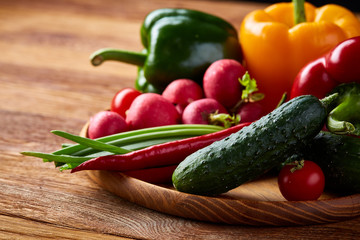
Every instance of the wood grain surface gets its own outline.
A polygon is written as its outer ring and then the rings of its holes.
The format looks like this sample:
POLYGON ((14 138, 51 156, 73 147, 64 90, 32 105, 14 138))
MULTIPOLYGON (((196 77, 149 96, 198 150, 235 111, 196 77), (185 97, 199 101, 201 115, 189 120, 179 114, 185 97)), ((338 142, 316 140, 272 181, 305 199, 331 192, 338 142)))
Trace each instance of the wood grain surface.
POLYGON ((296 201, 298 202, 287 201, 282 197, 278 189, 276 176, 267 176, 251 182, 242 185, 228 192, 215 197, 201 196, 183 193, 177 191, 170 185, 158 185, 147 183, 118 172, 102 171, 88 171, 89 176, 97 183, 105 189, 129 201, 153 210, 164 213, 185 218, 207 222, 236 225, 263 226, 294 226, 318 224, 336 222, 347 220, 360 216, 360 194, 340 197, 341 196, 331 196, 325 193, 317 201, 296 201))
POLYGON ((91 115, 107 107, 114 93, 122 87, 133 86, 136 75, 136 67, 124 64, 109 62, 96 69, 89 64, 89 54, 102 47, 114 47, 132 50, 141 50, 139 31, 144 16, 152 10, 164 7, 183 7, 203 10, 221 16, 238 27, 245 14, 252 10, 266 6, 249 2, 215 1, 178 1, 152 0, 148 1, 132 0, 90 0, 35 0, 31 1, 19 0, 0 0, 0 7, 0 162, 0 239, 237 239, 357 239, 360 233, 360 218, 336 223, 296 227, 249 227, 207 223, 175 217, 145 208, 125 200, 103 189, 91 180, 86 173, 71 174, 67 172, 60 172, 51 164, 45 164, 39 159, 21 156, 19 151, 37 151, 50 152, 59 148, 63 140, 48 133, 55 128, 77 134, 91 115))

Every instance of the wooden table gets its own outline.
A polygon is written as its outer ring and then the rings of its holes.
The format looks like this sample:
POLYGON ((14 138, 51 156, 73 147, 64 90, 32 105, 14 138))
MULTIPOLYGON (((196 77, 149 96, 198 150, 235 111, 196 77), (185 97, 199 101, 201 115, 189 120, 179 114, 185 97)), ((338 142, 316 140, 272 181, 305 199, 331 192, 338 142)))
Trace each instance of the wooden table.
POLYGON ((50 152, 58 149, 63 140, 49 133, 53 129, 63 130, 77 134, 91 115, 109 106, 109 102, 116 91, 124 87, 133 85, 136 74, 136 67, 124 64, 109 62, 98 68, 91 67, 88 58, 93 51, 103 47, 114 47, 141 51, 139 31, 143 18, 149 11, 164 7, 183 7, 203 10, 221 16, 238 27, 246 13, 257 8, 262 8, 266 5, 243 2, 201 1, 185 1, 95 0, 91 1, 79 0, 35 0, 31 1, 19 0, 1 0, 0 7, 0 152, 0 239, 30 239, 34 238, 77 239, 216 239, 252 238, 301 239, 317 238, 354 239, 360 235, 360 218, 338 223, 300 227, 260 228, 241 226, 218 225, 188 220, 167 215, 147 209, 126 201, 104 190, 90 180, 85 172, 74 174, 59 171, 51 164, 45 164, 39 159, 21 156, 19 151, 35 151, 50 152))

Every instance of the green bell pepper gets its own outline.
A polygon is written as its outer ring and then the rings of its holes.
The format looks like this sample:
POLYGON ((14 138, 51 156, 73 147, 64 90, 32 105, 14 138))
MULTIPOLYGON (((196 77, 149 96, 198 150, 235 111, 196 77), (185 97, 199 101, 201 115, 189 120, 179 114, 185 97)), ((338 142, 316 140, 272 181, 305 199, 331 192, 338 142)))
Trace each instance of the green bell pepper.
POLYGON ((162 90, 161 90, 157 88, 153 85, 149 83, 146 79, 144 75, 144 71, 142 67, 138 67, 138 75, 135 82, 135 88, 140 91, 143 92, 153 93, 157 93, 161 94, 162 90))
POLYGON ((330 94, 337 93, 340 95, 336 103, 336 107, 329 113, 327 121, 327 128, 332 132, 339 134, 349 134, 353 135, 360 136, 360 110, 359 112, 360 104, 360 84, 355 82, 347 83, 341 84, 332 90, 330 94))
POLYGON ((91 63, 96 66, 107 60, 115 60, 139 66, 139 74, 135 86, 139 90, 145 92, 161 92, 171 81, 181 78, 188 78, 197 82, 201 85, 204 72, 211 63, 217 60, 227 58, 242 61, 242 54, 237 32, 231 24, 224 20, 215 16, 203 12, 186 9, 158 9, 147 15, 141 27, 141 40, 145 49, 141 52, 135 52, 109 48, 101 49, 95 52, 91 56, 91 63))

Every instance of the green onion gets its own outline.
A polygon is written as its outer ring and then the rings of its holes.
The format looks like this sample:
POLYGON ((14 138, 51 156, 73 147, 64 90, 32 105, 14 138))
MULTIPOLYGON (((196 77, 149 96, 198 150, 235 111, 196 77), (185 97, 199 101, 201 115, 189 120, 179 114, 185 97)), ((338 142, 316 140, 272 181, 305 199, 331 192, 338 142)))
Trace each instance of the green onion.
POLYGON ((81 164, 75 163, 67 163, 63 165, 59 168, 60 171, 69 170, 70 170, 78 166, 79 165, 81 164))
POLYGON ((61 144, 61 148, 66 148, 72 146, 76 145, 75 144, 63 143, 61 144))
MULTIPOLYGON (((206 129, 202 130, 196 129, 180 129, 178 130, 172 130, 156 132, 144 133, 139 135, 131 136, 126 137, 117 139, 112 141, 106 142, 106 144, 114 145, 119 147, 120 146, 124 148, 132 150, 137 150, 131 148, 131 144, 136 144, 138 149, 144 148, 153 145, 158 144, 159 140, 161 143, 168 141, 169 136, 172 138, 176 137, 180 139, 196 136, 212 133, 215 131, 210 129, 210 130, 206 129)), ((88 148, 77 152, 72 153, 71 155, 81 156, 85 156, 92 153, 97 152, 92 148, 88 148)))
POLYGON ((90 139, 68 133, 63 131, 53 130, 52 133, 54 134, 62 137, 80 144, 84 146, 90 147, 97 150, 106 151, 116 154, 122 154, 127 153, 132 151, 123 148, 117 147, 116 146, 90 139))
MULTIPOLYGON (((130 131, 103 137, 94 140, 102 142, 117 146, 121 146, 128 149, 133 150, 137 150, 125 146, 131 144, 138 143, 137 149, 143 148, 140 146, 142 142, 146 142, 144 147, 148 147, 149 145, 148 141, 152 139, 160 139, 170 137, 174 137, 181 136, 183 137, 178 139, 181 139, 192 136, 197 136, 211 133, 225 129, 223 127, 211 125, 193 124, 181 124, 177 125, 170 125, 143 129, 130 131)), ((66 148, 63 148, 57 151, 53 152, 53 154, 64 154, 68 155, 85 156, 97 152, 94 148, 90 148, 81 144, 77 144, 66 148)))
POLYGON ((38 152, 21 152, 22 155, 31 156, 45 159, 47 159, 43 161, 49 162, 56 161, 54 162, 71 163, 81 163, 88 160, 92 159, 92 157, 82 157, 78 156, 60 155, 50 154, 38 152))
MULTIPOLYGON (((183 135, 185 136, 163 137, 165 138, 156 139, 152 139, 146 140, 139 142, 130 143, 126 145, 122 146, 125 147, 126 149, 130 149, 133 151, 148 147, 154 145, 156 145, 168 142, 175 141, 187 138, 194 137, 193 135, 183 135)), ((76 155, 78 154, 73 154, 76 155)))
POLYGON ((71 169, 81 164, 82 162, 101 156, 117 154, 123 154, 154 145, 186 138, 213 133, 224 129, 223 127, 211 125, 193 124, 180 124, 176 125, 170 125, 136 130, 124 132, 96 139, 91 139, 75 135, 62 131, 57 130, 51 131, 54 134, 77 143, 78 144, 63 144, 62 148, 52 153, 28 152, 22 152, 23 155, 42 158, 44 162, 55 162, 55 166, 60 168, 61 171, 71 169))

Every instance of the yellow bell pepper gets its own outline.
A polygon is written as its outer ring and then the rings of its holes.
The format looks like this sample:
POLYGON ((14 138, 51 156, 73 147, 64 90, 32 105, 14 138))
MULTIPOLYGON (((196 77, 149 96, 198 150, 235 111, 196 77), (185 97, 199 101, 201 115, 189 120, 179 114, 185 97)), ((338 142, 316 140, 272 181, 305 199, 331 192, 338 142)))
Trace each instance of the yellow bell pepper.
POLYGON ((306 17, 306 21, 298 24, 294 23, 295 14, 293 2, 272 4, 263 10, 257 10, 250 13, 245 17, 241 25, 239 33, 241 43, 244 56, 244 63, 251 76, 257 80, 259 90, 266 95, 262 101, 266 111, 271 111, 276 107, 285 92, 289 93, 294 79, 297 74, 306 63, 321 56, 327 52, 340 42, 349 38, 360 35, 360 21, 352 12, 345 8, 334 4, 330 4, 317 8, 309 3, 302 3, 302 9, 306 17))

